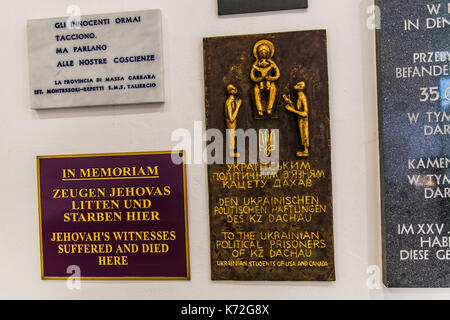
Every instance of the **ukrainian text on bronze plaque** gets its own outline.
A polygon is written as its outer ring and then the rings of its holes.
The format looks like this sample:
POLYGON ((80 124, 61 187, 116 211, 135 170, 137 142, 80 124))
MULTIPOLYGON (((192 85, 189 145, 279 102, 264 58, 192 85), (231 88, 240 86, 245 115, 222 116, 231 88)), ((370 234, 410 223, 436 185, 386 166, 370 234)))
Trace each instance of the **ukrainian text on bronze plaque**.
POLYGON ((210 38, 204 39, 205 86, 208 170, 212 276, 212 280, 320 280, 329 281, 335 279, 334 266, 330 135, 326 33, 323 29, 311 31, 210 38))

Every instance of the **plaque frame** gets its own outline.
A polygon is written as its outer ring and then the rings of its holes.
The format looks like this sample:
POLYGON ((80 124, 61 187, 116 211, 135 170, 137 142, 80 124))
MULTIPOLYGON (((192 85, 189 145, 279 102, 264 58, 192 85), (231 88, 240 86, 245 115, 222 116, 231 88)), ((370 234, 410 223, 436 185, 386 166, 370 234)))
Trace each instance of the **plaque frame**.
POLYGON ((101 153, 83 154, 59 155, 54 155, 36 156, 36 160, 38 201, 39 227, 40 262, 41 272, 41 280, 68 280, 71 276, 64 277, 46 276, 44 274, 43 244, 42 229, 41 195, 40 162, 41 159, 83 158, 94 157, 122 156, 145 155, 178 154, 182 154, 183 164, 183 186, 184 208, 185 234, 186 258, 186 277, 132 277, 128 276, 122 277, 84 277, 82 276, 76 279, 83 280, 111 280, 120 281, 151 280, 155 281, 168 280, 191 280, 190 271, 189 231, 187 197, 187 188, 185 152, 184 150, 174 150, 172 151, 160 151, 138 152, 101 153))

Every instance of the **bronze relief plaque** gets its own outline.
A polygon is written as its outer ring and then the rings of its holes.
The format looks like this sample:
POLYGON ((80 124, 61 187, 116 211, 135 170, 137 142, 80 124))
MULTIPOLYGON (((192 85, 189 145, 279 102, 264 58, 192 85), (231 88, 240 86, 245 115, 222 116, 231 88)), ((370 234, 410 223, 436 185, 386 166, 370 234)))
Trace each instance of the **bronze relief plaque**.
POLYGON ((209 38, 204 39, 205 100, 206 110, 207 148, 211 245, 212 280, 327 281, 335 281, 332 199, 331 152, 329 120, 329 105, 326 30, 307 31, 209 38))

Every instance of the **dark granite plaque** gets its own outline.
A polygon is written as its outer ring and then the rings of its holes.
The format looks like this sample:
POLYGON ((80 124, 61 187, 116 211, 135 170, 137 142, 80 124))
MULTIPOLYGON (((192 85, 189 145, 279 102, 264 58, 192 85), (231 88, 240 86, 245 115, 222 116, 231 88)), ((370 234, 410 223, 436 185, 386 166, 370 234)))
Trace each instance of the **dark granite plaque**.
POLYGON ((257 280, 330 281, 335 280, 333 239, 330 132, 329 127, 329 107, 326 32, 322 30, 209 38, 204 40, 206 119, 207 134, 209 138, 208 151, 208 171, 212 276, 212 280, 257 280))
POLYGON ((85 279, 110 279, 185 280, 189 279, 189 263, 185 171, 184 163, 176 164, 172 161, 172 155, 179 156, 182 152, 151 152, 143 153, 55 156, 44 156, 37 159, 39 198, 42 279, 56 280, 74 277, 85 279))
POLYGON ((219 15, 223 15, 245 13, 272 11, 284 10, 293 9, 303 9, 308 7, 308 0, 218 0, 218 7, 219 15))
POLYGON ((401 0, 381 0, 377 2, 381 16, 381 27, 377 32, 378 88, 382 196, 383 254, 384 284, 389 287, 450 287, 450 188, 449 184, 450 164, 450 125, 450 83, 449 68, 450 54, 449 50, 450 40, 449 1, 437 0, 411 0, 406 2, 401 0))

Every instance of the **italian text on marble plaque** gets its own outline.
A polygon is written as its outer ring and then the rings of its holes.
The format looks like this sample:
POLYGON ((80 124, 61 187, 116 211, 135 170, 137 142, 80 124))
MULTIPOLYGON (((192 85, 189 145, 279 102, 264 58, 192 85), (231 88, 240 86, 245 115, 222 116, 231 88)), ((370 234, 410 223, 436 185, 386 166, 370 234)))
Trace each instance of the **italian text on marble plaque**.
POLYGON ((141 153, 56 156, 41 156, 37 158, 39 205, 42 279, 57 280, 73 276, 88 280, 105 279, 188 280, 190 276, 189 263, 185 168, 184 163, 176 164, 171 160, 173 153, 178 157, 184 157, 183 152, 150 152, 141 153))
POLYGON ((303 9, 308 7, 308 0, 218 0, 218 7, 219 15, 223 15, 245 13, 272 11, 295 9, 303 9))
POLYGON ((412 0, 407 2, 399 0, 377 1, 380 12, 381 24, 377 34, 378 74, 378 91, 382 196, 383 248, 384 284, 389 287, 450 287, 450 76, 449 71, 450 51, 450 2, 441 0, 412 0))
POLYGON ((86 106, 155 103, 164 102, 164 79, 161 40, 161 12, 157 10, 142 11, 82 16, 78 18, 60 18, 33 20, 28 21, 28 42, 29 56, 31 107, 35 109, 86 106))
POLYGON ((322 30, 222 37, 204 39, 206 114, 208 169, 212 280, 326 281, 335 280, 334 266, 331 163, 326 32, 322 30))

